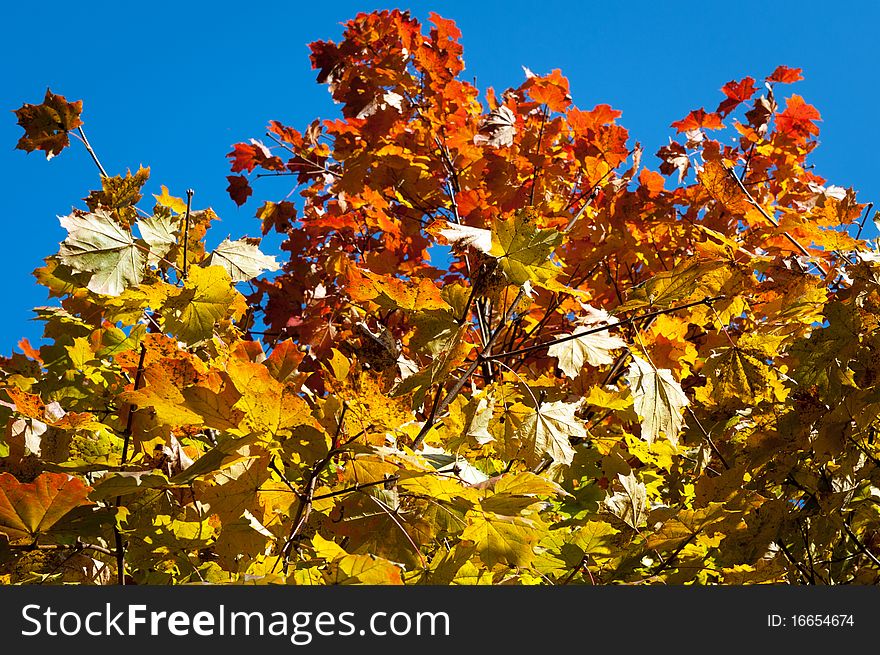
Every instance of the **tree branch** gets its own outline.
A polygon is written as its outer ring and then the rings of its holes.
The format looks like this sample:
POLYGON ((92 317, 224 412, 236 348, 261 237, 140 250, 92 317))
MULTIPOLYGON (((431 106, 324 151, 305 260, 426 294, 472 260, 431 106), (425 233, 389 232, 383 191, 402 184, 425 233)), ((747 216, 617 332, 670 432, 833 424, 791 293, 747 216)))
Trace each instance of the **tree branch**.
MULTIPOLYGON (((766 220, 775 228, 779 228, 779 224, 757 201, 748 190, 740 179, 735 173, 732 168, 722 164, 730 177, 737 185, 746 197, 748 202, 759 211, 766 220)), ((816 259, 798 241, 787 232, 783 232, 783 236, 804 256, 810 258, 812 264, 824 275, 828 274, 824 267, 813 260, 816 259)))
POLYGON ((434 417, 425 423, 413 443, 412 450, 418 450, 427 435, 433 427, 436 421, 436 416, 440 415, 455 398, 480 364, 489 359, 487 356, 503 329, 511 319, 515 309, 525 294, 525 289, 521 287, 516 297, 503 318, 496 327, 489 340, 475 359, 470 364, 463 375, 458 379, 449 392, 443 399, 432 413, 434 417))
MULTIPOLYGON (((113 527, 115 546, 115 553, 117 569, 117 584, 125 586, 125 581, 124 565, 125 549, 118 526, 115 522, 113 527)), ((133 417, 138 407, 134 404, 130 404, 126 424, 123 435, 123 447, 120 462, 121 466, 126 463, 128 455, 128 449, 133 427, 133 417)), ((141 343, 140 355, 133 387, 135 391, 139 388, 144 372, 144 364, 146 353, 146 345, 141 343)), ((118 508, 121 504, 121 496, 117 496, 114 505, 118 508)))
POLYGON ((480 356, 486 360, 494 360, 533 352, 550 346, 608 330, 642 320, 704 304, 709 304, 715 301, 725 298, 724 294, 685 304, 630 317, 619 322, 594 328, 537 344, 498 354, 480 356))
POLYGON ((82 127, 78 127, 78 131, 81 141, 95 164, 98 168, 102 177, 107 179, 109 176, 97 156, 86 136, 82 127))
POLYGON ((183 244, 183 266, 182 273, 183 279, 186 279, 188 274, 188 259, 187 255, 188 249, 188 235, 190 220, 192 199, 194 194, 194 189, 186 189, 187 201, 184 227, 183 244))

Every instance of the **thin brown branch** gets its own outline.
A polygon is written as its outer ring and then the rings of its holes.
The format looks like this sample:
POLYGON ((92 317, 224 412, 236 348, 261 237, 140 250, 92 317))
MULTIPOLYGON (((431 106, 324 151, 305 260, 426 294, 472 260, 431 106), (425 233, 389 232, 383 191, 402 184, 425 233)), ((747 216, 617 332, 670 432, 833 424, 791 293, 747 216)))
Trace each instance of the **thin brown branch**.
POLYGON ((49 551, 72 550, 77 552, 85 550, 89 550, 110 556, 115 556, 114 551, 102 546, 88 543, 78 542, 73 544, 13 544, 8 546, 9 550, 32 551, 49 551))
POLYGON ((81 141, 95 164, 99 170, 102 177, 106 178, 110 177, 101 163, 90 143, 87 138, 83 129, 79 126, 78 131, 81 141))
POLYGON ((862 232, 866 223, 868 217, 873 208, 874 203, 870 202, 866 207, 863 218, 860 222, 859 230, 858 230, 855 238, 859 239, 862 232))
MULTIPOLYGON (((775 228, 779 228, 779 223, 761 206, 744 185, 742 180, 738 177, 732 168, 724 165, 725 170, 731 178, 745 195, 748 202, 760 212, 765 219, 775 228)), ((812 264, 824 275, 828 274, 826 269, 820 264, 814 261, 813 255, 788 233, 784 231, 783 236, 804 256, 810 258, 812 264)))
POLYGON ((597 327, 540 343, 515 350, 491 355, 482 355, 481 359, 492 360, 530 353, 554 345, 612 329, 643 320, 704 304, 709 304, 726 296, 720 295, 680 305, 639 315, 632 316, 615 323, 597 327))
POLYGON ((375 486, 397 481, 400 478, 397 476, 392 476, 385 479, 355 485, 337 491, 319 495, 312 497, 313 501, 323 500, 358 491, 375 486))
POLYGON ((696 416, 689 406, 686 409, 702 433, 711 450, 719 459, 726 470, 730 470, 730 466, 726 460, 718 449, 707 430, 706 431, 696 416))
POLYGON ((502 319, 496 327, 489 340, 485 345, 479 355, 473 360, 464 373, 455 383, 452 388, 439 404, 434 414, 434 420, 426 421, 413 443, 413 450, 418 450, 427 435, 434 426, 436 419, 456 397, 478 367, 487 359, 493 345, 497 340, 503 329, 512 318, 514 310, 525 294, 525 288, 520 288, 519 292, 502 319))
POLYGON ((188 274, 188 236, 190 221, 192 200, 194 193, 194 189, 187 189, 186 192, 187 198, 187 202, 184 222, 183 249, 183 268, 182 273, 183 279, 186 279, 188 274))
MULTIPOLYGON (((125 547, 117 524, 115 521, 113 528, 114 533, 116 565, 117 569, 117 584, 125 586, 125 547)), ((128 449, 133 427, 133 420, 137 407, 134 403, 130 404, 123 436, 123 447, 120 462, 121 466, 126 463, 128 456, 128 449)), ((143 377, 146 352, 145 344, 141 343, 140 355, 133 387, 134 392, 138 389, 143 377)), ((121 504, 121 496, 117 496, 115 503, 117 509, 121 504)))
POLYGON ((850 528, 846 520, 845 519, 842 523, 844 530, 847 535, 861 553, 868 557, 876 566, 880 566, 880 561, 861 541, 850 528))
POLYGON ((653 574, 654 576, 658 575, 676 561, 678 557, 687 545, 696 537, 698 533, 694 532, 685 539, 667 559, 663 560, 653 574))
POLYGON ((542 143, 546 122, 549 111, 548 107, 544 105, 542 114, 542 118, 535 150, 536 161, 533 168, 532 180, 529 197, 529 206, 533 207, 538 176, 542 167, 537 162, 537 158, 540 154, 540 150, 542 143))

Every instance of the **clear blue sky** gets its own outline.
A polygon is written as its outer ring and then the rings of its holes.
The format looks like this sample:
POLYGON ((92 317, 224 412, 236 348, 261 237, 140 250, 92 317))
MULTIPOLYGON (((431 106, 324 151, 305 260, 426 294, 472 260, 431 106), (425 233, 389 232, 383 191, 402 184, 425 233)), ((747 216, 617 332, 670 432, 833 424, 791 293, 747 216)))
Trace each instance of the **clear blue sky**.
MULTIPOLYGON (((157 193, 163 183, 178 197, 193 186, 196 206, 212 206, 222 219, 214 237, 259 235, 253 201, 239 210, 226 196, 227 154, 232 143, 261 135, 270 118, 302 128, 315 117, 334 117, 336 110, 309 67, 307 42, 340 37, 340 23, 359 12, 379 8, 408 8, 423 21, 432 10, 457 21, 464 34, 466 75, 500 90, 521 82, 523 65, 540 74, 559 67, 570 79, 575 103, 585 109, 603 101, 624 112, 620 121, 645 148, 643 163, 657 169, 653 154, 673 131, 668 125, 698 106, 716 107, 723 83, 749 75, 761 79, 780 64, 804 68, 805 80, 782 91, 803 95, 823 116, 821 144, 813 156, 817 172, 834 184, 855 187, 861 201, 880 201, 880 177, 876 168, 880 90, 876 44, 880 3, 867 0, 839 3, 806 1, 664 2, 637 0, 599 3, 555 0, 451 1, 385 3, 340 1, 310 2, 66 2, 47 0, 36 5, 24 2, 6 4, 0 46, 4 70, 0 90, 0 220, 5 299, 0 327, 0 353, 8 354, 22 335, 37 343, 42 327, 31 319, 31 307, 48 303, 46 293, 29 275, 65 236, 55 216, 67 214, 99 181, 86 152, 76 146, 47 163, 42 155, 13 150, 21 132, 11 111, 25 102, 40 102, 47 86, 71 100, 84 99, 85 130, 111 175, 145 164, 153 169, 146 193, 157 193)), ((256 187, 255 198, 273 198, 286 192, 283 178, 256 187)))

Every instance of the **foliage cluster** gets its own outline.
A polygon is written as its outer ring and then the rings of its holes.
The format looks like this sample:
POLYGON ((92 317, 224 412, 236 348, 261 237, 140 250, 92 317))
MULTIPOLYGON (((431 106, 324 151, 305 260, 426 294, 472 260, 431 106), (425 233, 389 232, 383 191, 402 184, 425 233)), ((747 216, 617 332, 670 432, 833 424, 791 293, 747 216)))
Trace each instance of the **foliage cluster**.
POLYGON ((240 206, 247 203, 260 176, 287 177, 299 197, 265 201, 255 210, 262 232, 283 234, 283 264, 260 251, 260 239, 227 240, 209 252, 204 245, 216 215, 162 189, 148 208, 141 198, 150 170, 107 175, 82 131, 81 106, 55 94, 15 112, 25 131, 18 148, 57 156, 77 136, 101 170, 101 187, 61 222, 68 236, 34 275, 61 304, 35 310, 44 324, 44 344, 0 360, 0 574, 5 582, 385 584, 876 583, 880 574, 880 443, 876 438, 880 400, 880 254, 860 236, 871 208, 814 173, 807 157, 817 145, 819 112, 797 95, 777 96, 801 71, 781 66, 760 84, 750 77, 725 84, 717 110, 698 109, 673 124, 677 134, 658 153, 659 171, 649 169, 610 106, 577 109, 562 73, 527 74, 518 88, 483 93, 463 78, 461 35, 453 23, 434 14, 427 29, 403 11, 361 14, 346 24, 342 42, 313 42, 311 63, 341 109, 340 118, 314 121, 303 132, 273 120, 264 140, 234 144, 228 192, 240 206))

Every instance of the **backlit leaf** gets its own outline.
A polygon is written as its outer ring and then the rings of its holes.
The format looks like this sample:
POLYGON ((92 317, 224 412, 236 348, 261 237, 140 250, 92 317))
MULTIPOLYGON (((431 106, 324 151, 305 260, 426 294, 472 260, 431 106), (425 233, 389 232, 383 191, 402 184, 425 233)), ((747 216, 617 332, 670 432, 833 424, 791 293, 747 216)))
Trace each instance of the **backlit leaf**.
POLYGON ((233 241, 227 238, 216 248, 211 252, 206 261, 206 266, 222 266, 227 272, 233 282, 239 282, 248 281, 260 275, 264 272, 278 270, 279 266, 273 256, 267 256, 262 253, 257 246, 244 239, 233 241))
POLYGON ((92 488, 79 479, 63 473, 42 473, 31 483, 20 483, 12 474, 0 472, 0 532, 14 540, 28 537, 32 538, 46 532, 66 514, 76 507, 89 503, 87 497, 92 488))
POLYGON ((103 209, 98 209, 94 212, 84 215, 72 214, 60 218, 61 225, 68 231, 68 236, 62 243, 59 252, 59 259, 74 270, 91 273, 87 288, 96 293, 118 296, 127 288, 138 285, 143 279, 146 257, 143 251, 128 230, 124 229, 103 209))
POLYGON ((25 135, 20 138, 16 147, 29 152, 40 150, 45 151, 47 159, 51 159, 69 145, 68 132, 82 125, 80 118, 82 110, 82 101, 68 102, 64 96, 53 94, 48 88, 43 101, 40 105, 25 104, 15 111, 19 125, 25 129, 25 135))
POLYGON ((665 369, 656 369, 653 365, 634 354, 627 375, 627 379, 634 402, 634 408, 641 420, 641 437, 650 444, 663 434, 674 444, 678 444, 678 436, 684 423, 682 412, 689 402, 680 385, 672 376, 671 370, 665 369))

